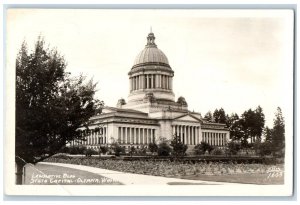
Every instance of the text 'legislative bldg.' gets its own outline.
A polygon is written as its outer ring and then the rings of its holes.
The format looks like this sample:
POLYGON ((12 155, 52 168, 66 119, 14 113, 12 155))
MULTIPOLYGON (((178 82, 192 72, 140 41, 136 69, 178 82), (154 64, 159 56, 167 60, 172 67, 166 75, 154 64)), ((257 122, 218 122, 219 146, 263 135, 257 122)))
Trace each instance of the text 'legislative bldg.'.
POLYGON ((179 97, 175 102, 175 96, 173 92, 173 81, 174 73, 165 54, 156 46, 154 33, 150 32, 147 37, 147 44, 143 50, 138 54, 131 69, 128 74, 129 78, 129 94, 127 102, 123 99, 118 100, 116 107, 104 107, 101 114, 95 116, 90 119, 91 123, 90 127, 91 131, 86 141, 79 143, 91 148, 97 149, 101 146, 117 142, 122 146, 127 148, 131 146, 138 148, 142 146, 146 146, 153 141, 157 143, 162 139, 171 140, 176 134, 184 144, 188 145, 189 149, 203 141, 215 146, 224 147, 229 138, 229 131, 224 124, 207 122, 202 118, 200 113, 188 111, 188 105, 184 97, 179 97))

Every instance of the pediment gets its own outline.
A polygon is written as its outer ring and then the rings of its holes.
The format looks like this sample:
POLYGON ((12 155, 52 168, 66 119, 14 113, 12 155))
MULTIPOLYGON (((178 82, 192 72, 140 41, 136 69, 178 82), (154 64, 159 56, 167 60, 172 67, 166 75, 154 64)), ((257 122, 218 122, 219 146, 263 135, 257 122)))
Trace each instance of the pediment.
POLYGON ((177 117, 177 118, 174 119, 177 121, 184 121, 197 122, 197 123, 201 122, 201 120, 191 115, 187 114, 187 115, 177 117))

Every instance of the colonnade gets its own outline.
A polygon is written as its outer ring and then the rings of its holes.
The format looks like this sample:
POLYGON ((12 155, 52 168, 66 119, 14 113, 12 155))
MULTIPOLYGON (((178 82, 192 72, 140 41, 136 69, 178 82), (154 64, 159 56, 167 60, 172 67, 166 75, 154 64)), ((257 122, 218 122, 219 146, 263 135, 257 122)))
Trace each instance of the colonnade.
POLYGON ((121 144, 141 144, 147 145, 147 144, 155 142, 155 129, 149 128, 144 128, 126 127, 118 127, 118 140, 120 143, 121 144))
POLYGON ((220 133, 208 132, 204 132, 202 133, 203 141, 213 146, 225 146, 226 144, 226 133, 220 133))
POLYGON ((201 143, 200 134, 200 126, 196 126, 180 125, 174 125, 172 126, 173 132, 174 135, 175 133, 180 137, 180 141, 184 144, 191 145, 195 145, 201 143))
POLYGON ((159 74, 142 74, 140 75, 134 76, 130 78, 130 91, 144 89, 148 89, 159 88, 163 89, 172 90, 172 76, 159 74))
MULTIPOLYGON (((105 127, 102 128, 102 134, 99 129, 90 129, 90 133, 86 138, 86 140, 80 140, 80 142, 71 141, 71 145, 80 145, 78 144, 85 145, 97 145, 106 144, 108 143, 107 134, 107 128, 105 127)), ((85 136, 86 132, 85 134, 86 130, 82 131, 84 134, 85 136)))

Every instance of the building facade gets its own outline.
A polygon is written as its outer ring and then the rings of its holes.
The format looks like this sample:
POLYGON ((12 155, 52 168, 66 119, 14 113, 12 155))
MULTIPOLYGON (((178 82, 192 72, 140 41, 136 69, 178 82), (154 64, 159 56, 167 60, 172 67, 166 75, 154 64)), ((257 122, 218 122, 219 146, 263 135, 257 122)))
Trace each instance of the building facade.
POLYGON ((129 79, 129 91, 128 102, 123 99, 118 100, 116 107, 105 107, 101 114, 95 116, 90 119, 91 123, 90 127, 91 131, 86 141, 80 142, 85 146, 97 149, 101 146, 117 142, 126 148, 133 146, 137 148, 142 146, 146 146, 151 142, 158 142, 162 140, 171 140, 175 135, 179 137, 182 142, 192 148, 203 141, 215 146, 223 148, 229 139, 229 131, 224 124, 206 122, 202 117, 200 113, 188 111, 188 105, 184 97, 179 97, 176 101, 173 91, 173 81, 174 73, 165 54, 156 46, 154 33, 150 32, 147 37, 147 43, 145 47, 137 56, 132 67, 128 73, 129 79))

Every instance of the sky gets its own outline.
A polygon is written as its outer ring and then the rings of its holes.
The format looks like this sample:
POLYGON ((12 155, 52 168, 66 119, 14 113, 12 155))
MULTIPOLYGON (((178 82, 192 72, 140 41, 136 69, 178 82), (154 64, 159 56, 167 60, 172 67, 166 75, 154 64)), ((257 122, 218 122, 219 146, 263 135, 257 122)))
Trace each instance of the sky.
POLYGON ((98 83, 96 97, 104 101, 107 106, 116 106, 118 99, 122 98, 126 100, 129 93, 129 83, 128 74, 138 53, 146 46, 146 39, 151 27, 156 39, 157 46, 165 53, 174 72, 173 89, 176 99, 181 96, 185 97, 188 104, 189 110, 199 112, 204 116, 208 111, 213 111, 222 107, 227 114, 236 113, 240 115, 246 110, 253 109, 260 105, 263 109, 266 119, 266 125, 272 128, 274 115, 277 107, 281 107, 287 123, 292 123, 293 91, 293 12, 285 10, 176 10, 161 10, 157 9, 141 10, 101 10, 29 9, 10 9, 7 14, 6 37, 7 69, 12 71, 15 67, 15 59, 23 41, 32 49, 39 35, 43 36, 51 48, 55 47, 65 58, 68 64, 66 69, 74 75, 82 73, 98 83))

